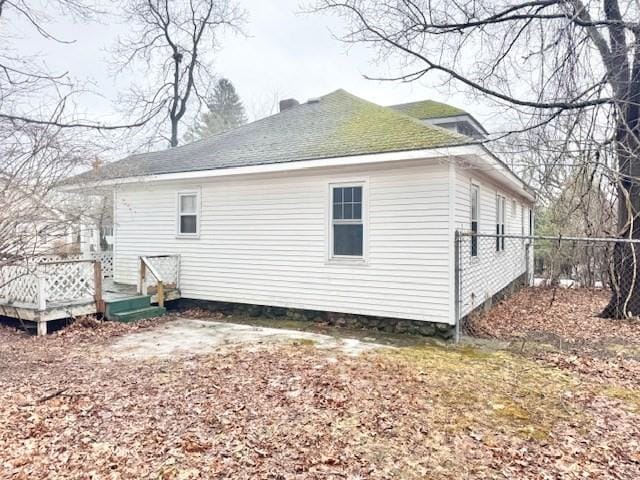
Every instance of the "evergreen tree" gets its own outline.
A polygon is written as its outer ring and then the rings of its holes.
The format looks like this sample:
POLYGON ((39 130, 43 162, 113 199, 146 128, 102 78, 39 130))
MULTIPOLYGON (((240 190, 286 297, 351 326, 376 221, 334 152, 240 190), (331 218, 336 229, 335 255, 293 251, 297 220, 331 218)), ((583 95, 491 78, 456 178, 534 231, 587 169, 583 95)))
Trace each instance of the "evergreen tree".
POLYGON ((207 102, 207 111, 202 113, 193 126, 189 130, 185 136, 186 141, 192 141, 204 138, 220 133, 224 132, 244 124, 247 122, 244 106, 233 85, 229 80, 222 78, 217 83, 214 88, 213 93, 207 102))

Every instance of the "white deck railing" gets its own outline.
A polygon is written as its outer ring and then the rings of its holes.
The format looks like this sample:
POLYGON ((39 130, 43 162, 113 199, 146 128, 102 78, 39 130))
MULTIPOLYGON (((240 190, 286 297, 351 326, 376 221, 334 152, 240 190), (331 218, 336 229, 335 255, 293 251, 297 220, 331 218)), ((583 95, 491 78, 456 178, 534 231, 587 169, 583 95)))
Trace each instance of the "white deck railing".
POLYGON ((179 288, 180 270, 180 255, 155 255, 153 256, 140 256, 140 262, 138 284, 138 294, 147 295, 154 292, 157 296, 158 305, 163 306, 165 288, 179 288))
POLYGON ((12 265, 7 265, 0 268, 0 302, 8 304, 16 303, 36 306, 38 305, 39 289, 39 282, 36 274, 37 264, 32 266, 12 265))
POLYGON ((11 265, 0 268, 0 303, 43 311, 51 307, 91 302, 101 297, 101 287, 102 275, 98 267, 99 263, 94 260, 70 260, 42 262, 27 266, 21 266, 11 265))
MULTIPOLYGON (((0 267, 0 304, 16 306, 43 311, 53 306, 79 304, 95 301, 101 304, 101 287, 103 278, 109 278, 113 276, 113 260, 111 252, 95 252, 87 255, 77 254, 65 256, 53 255, 45 255, 34 258, 22 265, 8 265, 0 267)), ((99 311, 102 306, 97 305, 99 311)))

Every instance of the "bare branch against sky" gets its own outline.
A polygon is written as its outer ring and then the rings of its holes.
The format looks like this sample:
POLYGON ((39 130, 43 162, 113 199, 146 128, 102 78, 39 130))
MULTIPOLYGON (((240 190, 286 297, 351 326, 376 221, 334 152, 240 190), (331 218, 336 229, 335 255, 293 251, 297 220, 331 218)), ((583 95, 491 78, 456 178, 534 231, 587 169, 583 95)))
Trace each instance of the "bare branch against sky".
POLYGON ((207 91, 213 86, 214 78, 211 53, 220 47, 219 37, 224 30, 240 32, 245 20, 245 13, 234 0, 190 0, 186 2, 171 2, 164 0, 130 0, 123 11, 132 32, 119 40, 114 52, 114 59, 120 71, 138 67, 143 64, 148 73, 144 84, 132 87, 123 99, 123 104, 140 113, 140 117, 156 119, 157 133, 166 137, 171 147, 177 146, 179 139, 179 127, 190 105, 197 105, 206 100, 207 91))
MULTIPOLYGON (((615 171, 605 171, 609 164, 599 163, 600 171, 617 186, 618 224, 616 234, 625 237, 640 238, 640 138, 640 13, 636 2, 617 0, 592 1, 584 3, 580 0, 539 0, 515 2, 504 0, 450 2, 445 0, 402 0, 398 1, 342 0, 319 0, 317 11, 333 11, 350 22, 351 27, 343 39, 346 43, 362 43, 374 48, 383 58, 402 57, 407 68, 385 78, 410 82, 438 73, 450 81, 502 104, 527 117, 536 130, 555 128, 553 143, 562 159, 571 145, 577 144, 583 159, 600 159, 611 147, 616 158, 615 171)), ((620 243, 616 249, 617 288, 605 315, 617 317, 640 313, 640 282, 635 282, 638 254, 628 254, 620 243)))

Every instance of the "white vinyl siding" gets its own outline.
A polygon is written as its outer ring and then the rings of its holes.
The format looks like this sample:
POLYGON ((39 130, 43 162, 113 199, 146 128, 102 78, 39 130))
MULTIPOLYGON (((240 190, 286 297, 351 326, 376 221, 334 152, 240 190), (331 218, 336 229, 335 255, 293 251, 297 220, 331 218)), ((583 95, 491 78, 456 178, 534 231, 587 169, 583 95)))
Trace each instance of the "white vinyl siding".
MULTIPOLYGON (((466 247, 461 250, 461 280, 463 287, 461 309, 461 314, 465 315, 525 272, 525 243, 512 239, 505 239, 505 251, 496 251, 497 241, 495 237, 478 237, 478 254, 476 258, 471 258, 471 238, 462 242, 466 247)), ((471 209, 471 189, 474 184, 479 186, 479 234, 496 235, 496 225, 504 220, 504 234, 509 235, 517 235, 521 233, 522 209, 518 208, 513 211, 513 201, 524 206, 525 216, 531 202, 502 187, 498 186, 481 173, 466 169, 458 168, 456 172, 455 217, 455 225, 458 230, 469 231, 469 213, 471 209), (498 216, 498 207, 503 204, 508 207, 504 209, 508 214, 498 216)))
POLYGON ((181 254, 181 291, 184 298, 246 303, 452 323, 450 276, 452 259, 450 253, 449 173, 447 163, 434 161, 429 165, 385 165, 330 168, 306 172, 212 178, 201 181, 128 185, 118 187, 116 208, 117 228, 116 282, 136 284, 138 255, 181 254), (334 262, 330 257, 331 200, 329 185, 351 183, 356 179, 365 181, 366 204, 363 209, 365 262, 334 262), (200 200, 199 237, 198 242, 187 242, 175 236, 176 193, 198 191, 200 200))

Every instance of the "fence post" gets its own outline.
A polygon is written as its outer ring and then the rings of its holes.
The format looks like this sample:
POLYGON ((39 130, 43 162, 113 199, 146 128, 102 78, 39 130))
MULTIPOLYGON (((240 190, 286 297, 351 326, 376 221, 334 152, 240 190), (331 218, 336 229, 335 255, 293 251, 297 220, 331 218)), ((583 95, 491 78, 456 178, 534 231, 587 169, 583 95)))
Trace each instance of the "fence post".
POLYGON ((527 287, 531 286, 530 269, 530 244, 526 242, 525 247, 525 286, 527 287))
POLYGON ((164 307, 164 285, 162 280, 158 280, 157 283, 157 298, 158 306, 160 307, 164 307))
POLYGON ((455 344, 459 343, 460 339, 460 314, 461 288, 460 281, 461 283, 460 260, 460 249, 461 237, 460 232, 456 229, 454 236, 454 281, 455 285, 454 300, 455 330, 455 344))
POLYGON ((146 271, 145 263, 143 259, 143 257, 139 257, 140 261, 139 267, 138 286, 138 293, 141 295, 146 295, 145 281, 146 271))
POLYGON ((102 293, 102 266, 100 261, 96 260, 94 263, 94 295, 96 306, 96 310, 100 313, 104 313, 104 303, 102 293))
POLYGON ((47 325, 45 317, 46 305, 46 273, 44 265, 39 264, 36 267, 37 295, 37 306, 38 310, 37 331, 37 336, 45 336, 47 333, 47 325))

